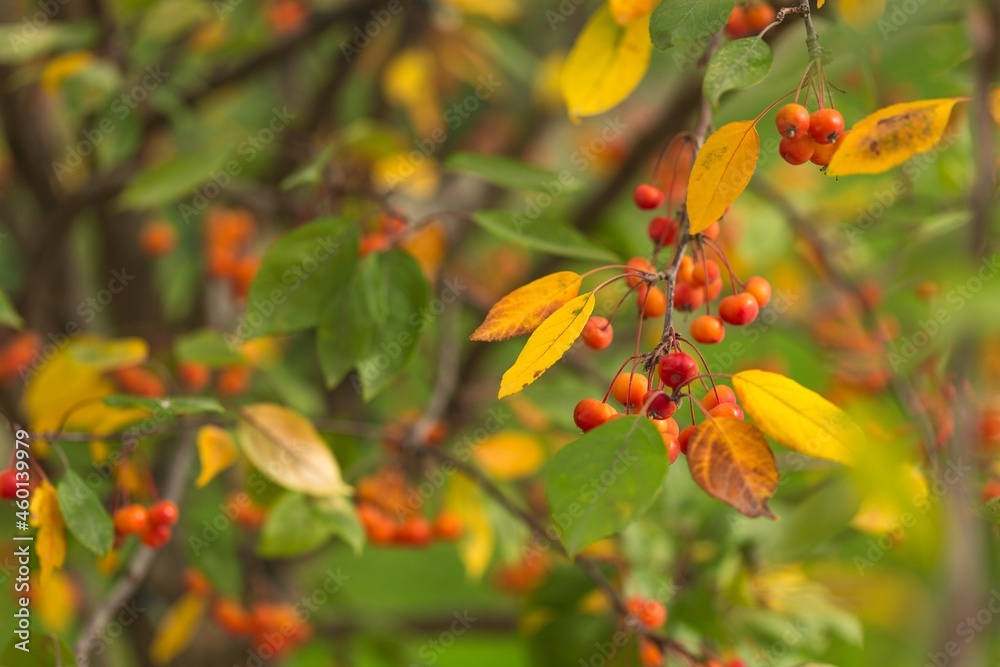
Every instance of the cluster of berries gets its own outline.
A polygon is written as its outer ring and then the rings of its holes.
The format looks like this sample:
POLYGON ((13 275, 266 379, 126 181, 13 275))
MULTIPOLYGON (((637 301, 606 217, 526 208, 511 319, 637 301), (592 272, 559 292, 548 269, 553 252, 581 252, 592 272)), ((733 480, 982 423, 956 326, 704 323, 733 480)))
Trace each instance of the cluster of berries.
POLYGON ((119 508, 114 514, 113 519, 116 536, 119 541, 132 534, 138 534, 142 543, 151 548, 159 549, 168 543, 172 535, 172 528, 179 518, 179 511, 177 505, 171 501, 162 500, 156 502, 148 508, 138 504, 132 504, 119 508))
MULTIPOLYGON (((215 378, 215 387, 220 395, 238 395, 244 393, 249 386, 252 371, 251 367, 243 364, 237 364, 219 370, 215 378)), ((210 368, 202 364, 191 362, 182 362, 178 365, 177 374, 185 388, 192 392, 199 392, 205 389, 210 383, 212 379, 212 372, 210 368)))
POLYGON ((398 238, 406 230, 406 222, 400 218, 383 212, 375 222, 373 228, 363 234, 360 245, 360 256, 363 257, 373 252, 384 252, 390 249, 398 238))
POLYGON ((739 39, 758 34, 776 20, 776 11, 771 5, 765 2, 752 2, 744 4, 737 4, 733 9, 725 25, 725 30, 730 39, 739 39))
POLYGON ((358 480, 356 485, 358 502, 356 512, 370 542, 377 545, 393 545, 415 547, 427 546, 435 539, 445 541, 457 539, 465 529, 460 517, 448 511, 442 511, 431 521, 415 509, 419 503, 410 502, 415 491, 401 472, 393 469, 384 469, 358 480))
POLYGON ((245 298, 259 266, 260 259, 249 254, 248 247, 256 229, 256 225, 252 215, 248 211, 236 209, 220 209, 212 209, 205 218, 208 273, 214 278, 228 280, 234 295, 238 298, 245 298))
POLYGON ((802 104, 792 103, 782 106, 778 111, 776 117, 776 128, 782 138, 779 144, 779 153, 786 162, 793 165, 799 165, 809 162, 821 166, 828 165, 847 134, 844 130, 845 124, 842 114, 832 107, 821 108, 811 113, 802 104))

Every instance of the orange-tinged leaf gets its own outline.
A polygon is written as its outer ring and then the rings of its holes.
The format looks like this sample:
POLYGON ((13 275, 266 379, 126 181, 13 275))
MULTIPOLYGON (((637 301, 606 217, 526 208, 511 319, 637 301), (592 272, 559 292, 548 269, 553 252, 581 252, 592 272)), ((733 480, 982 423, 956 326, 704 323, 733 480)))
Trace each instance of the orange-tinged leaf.
POLYGON ((405 238, 400 245, 415 258, 423 270, 429 281, 433 282, 447 249, 447 237, 443 227, 437 223, 430 223, 405 238))
POLYGON ((30 507, 30 525, 38 528, 34 548, 40 563, 42 581, 46 580, 53 571, 62 567, 65 560, 66 550, 65 524, 58 503, 56 488, 46 479, 33 492, 30 507))
POLYGON ((615 21, 620 25, 624 27, 633 21, 650 13, 654 7, 658 4, 659 0, 608 0, 609 9, 615 21))
POLYGON ((544 448, 539 438, 526 433, 514 431, 501 431, 489 437, 474 448, 473 459, 485 471, 493 477, 502 480, 514 480, 529 476, 538 470, 544 463, 546 458, 544 448))
POLYGON ((205 616, 208 600, 207 596, 186 593, 165 614, 156 632, 150 651, 150 656, 154 664, 161 665, 168 664, 188 646, 205 616))
POLYGON ((825 2, 825 0, 817 0, 817 9, 821 8, 824 6, 825 2))
POLYGON ((471 340, 482 341, 498 341, 534 331, 548 316, 578 294, 582 280, 576 272, 564 271, 551 274, 531 282, 513 291, 504 297, 491 308, 484 321, 471 336, 471 340))
POLYGON ((753 121, 740 121, 727 124, 711 135, 700 149, 690 176, 688 187, 687 208, 691 234, 701 232, 717 221, 748 185, 754 172, 759 156, 760 144, 759 137, 753 121))
POLYGON ((931 149, 940 141, 946 129, 953 107, 965 98, 944 98, 896 104, 877 111, 854 125, 846 136, 827 167, 827 174, 835 176, 882 173, 916 155, 931 149))
POLYGON ((648 67, 653 46, 649 34, 649 13, 622 28, 612 17, 609 9, 605 4, 592 16, 577 39, 566 60, 561 79, 562 89, 570 117, 575 123, 581 116, 596 115, 608 110, 627 98, 642 79, 648 67))
POLYGON ((580 335, 595 306, 596 298, 592 292, 579 296, 566 303, 547 318, 529 338, 514 364, 503 376, 499 393, 500 398, 519 392, 531 384, 563 356, 580 335))
POLYGON ((745 412, 764 433, 780 444, 808 456, 850 464, 855 460, 855 454, 864 442, 864 434, 845 412, 826 399, 783 375, 759 370, 748 370, 733 375, 733 387, 745 412))
POLYGON ((749 423, 733 418, 721 418, 706 421, 696 429, 690 440, 687 458, 692 477, 708 494, 729 504, 748 517, 762 516, 775 518, 766 503, 775 493, 779 480, 779 475, 773 455, 764 437, 756 427, 749 423))
POLYGON ((351 494, 352 489, 342 479, 340 468, 330 449, 309 420, 297 412, 276 404, 258 403, 243 407, 237 433, 240 444, 249 461, 263 473, 284 488, 319 497, 351 494))
POLYGON ((840 12, 845 23, 855 30, 863 30, 879 19, 885 11, 885 0, 840 0, 839 6, 840 12))
POLYGON ((207 425, 199 429, 197 436, 197 446, 201 467, 201 471, 195 485, 199 488, 204 487, 222 471, 229 467, 237 460, 238 450, 228 431, 214 425, 207 425))

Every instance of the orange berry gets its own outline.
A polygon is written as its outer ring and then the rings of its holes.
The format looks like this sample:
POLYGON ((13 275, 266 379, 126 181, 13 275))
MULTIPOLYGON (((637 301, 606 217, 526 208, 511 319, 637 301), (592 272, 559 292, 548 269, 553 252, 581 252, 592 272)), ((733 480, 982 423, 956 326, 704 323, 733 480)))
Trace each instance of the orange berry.
POLYGON ((161 257, 171 252, 175 248, 177 235, 175 228, 169 223, 162 221, 156 221, 145 224, 140 235, 140 245, 143 252, 149 257, 161 257))
POLYGON ((794 103, 783 105, 778 111, 776 117, 776 127, 779 134, 783 137, 791 139, 801 136, 807 133, 809 128, 810 114, 807 108, 802 105, 794 103))
POLYGON ((686 312, 691 312, 697 309, 704 303, 705 297, 705 288, 689 282, 680 282, 678 281, 675 286, 674 295, 674 308, 679 311, 686 312))
POLYGON ((300 0, 271 0, 266 7, 266 19, 269 26, 278 34, 287 34, 297 31, 305 22, 309 14, 309 7, 300 0))
POLYGON ((723 282, 721 277, 717 278, 711 283, 705 287, 706 301, 713 301, 721 294, 723 287, 723 282))
POLYGON ((245 298, 260 266, 260 257, 243 257, 237 261, 231 275, 234 282, 234 287, 238 296, 245 298))
POLYGON ((744 290, 754 296, 760 308, 764 308, 770 301, 772 293, 771 285, 765 278, 758 276, 753 276, 745 283, 744 290))
POLYGON ((637 302, 640 310, 644 318, 662 317, 666 312, 667 308, 666 297, 662 290, 656 286, 650 287, 644 284, 637 287, 637 302))
POLYGON ((253 630, 253 621, 250 612, 237 602, 229 598, 222 597, 217 599, 212 606, 212 615, 217 624, 228 634, 236 636, 245 636, 251 634, 253 630))
POLYGON ((611 343, 613 339, 613 329, 610 322, 606 318, 599 316, 592 316, 588 320, 584 327, 581 336, 587 346, 595 350, 602 350, 608 347, 611 343))
POLYGON ((663 604, 656 600, 649 599, 638 596, 630 597, 626 602, 629 613, 637 619, 642 625, 648 629, 657 629, 666 623, 667 617, 667 611, 663 604))
POLYGON ((215 278, 226 278, 232 276, 237 267, 238 261, 237 255, 230 247, 224 246, 213 246, 209 245, 208 270, 210 275, 215 278))
POLYGON ((143 367, 136 366, 117 370, 113 372, 113 377, 122 391, 131 394, 144 397, 158 397, 166 395, 166 389, 161 379, 152 371, 143 367))
POLYGON ((678 266, 677 279, 678 283, 685 282, 689 283, 693 281, 694 260, 689 256, 683 256, 678 266))
POLYGON ((436 538, 449 541, 456 539, 464 532, 464 524, 461 518, 457 515, 448 511, 442 511, 435 520, 433 526, 433 533, 436 538))
POLYGON ((660 648, 653 642, 645 638, 641 638, 639 651, 641 664, 645 667, 659 667, 664 664, 664 656, 660 648))
POLYGON ((191 362, 181 362, 178 366, 178 374, 183 384, 191 391, 200 391, 206 387, 210 380, 210 369, 202 364, 191 362))
POLYGON ((648 381, 646 377, 638 373, 633 373, 623 372, 614 379, 612 386, 612 394, 616 400, 625 405, 629 405, 634 407, 641 406, 642 400, 648 389, 648 381))
POLYGON ((691 438, 694 434, 697 427, 693 425, 682 429, 678 436, 681 452, 687 454, 691 438))
POLYGON ((759 311, 759 304, 754 296, 748 292, 741 293, 725 297, 719 304, 719 315, 722 320, 730 324, 741 326, 751 323, 757 318, 759 311))
POLYGON ((648 184, 641 184, 635 188, 633 195, 633 200, 637 207, 643 210, 650 210, 655 209, 662 205, 665 199, 665 195, 663 191, 656 187, 648 184))
POLYGON ((706 259, 695 264, 692 273, 692 281, 697 285, 707 286, 720 278, 721 273, 718 264, 714 260, 706 259))
POLYGON ((357 509, 358 516, 369 541, 377 545, 383 545, 391 543, 394 539, 398 530, 398 526, 386 512, 372 503, 363 502, 358 504, 357 509))
POLYGON ((715 221, 708 227, 701 232, 701 234, 708 238, 714 239, 718 238, 721 232, 721 227, 719 221, 715 221))
POLYGON ((375 252, 384 252, 390 249, 391 245, 387 235, 381 232, 373 232, 363 236, 361 240, 360 249, 360 257, 364 257, 369 254, 375 252))
POLYGON ((717 385, 702 396, 701 403, 706 411, 710 411, 718 405, 725 403, 737 404, 737 398, 735 392, 729 387, 725 385, 717 385))
POLYGON ((586 432, 607 422, 616 412, 614 408, 606 403, 597 400, 592 398, 585 398, 578 403, 574 410, 574 422, 582 431, 586 432))
POLYGON ((417 515, 412 515, 404 520, 395 535, 395 542, 402 544, 421 547, 429 544, 433 535, 431 525, 423 516, 417 515))
POLYGON ((725 328, 723 322, 717 317, 710 315, 702 315, 694 319, 690 326, 690 332, 693 339, 699 343, 708 344, 713 344, 721 342, 725 335, 725 328))
POLYGON ((656 268, 649 260, 639 257, 634 257, 625 264, 632 268, 624 270, 628 276, 626 279, 627 284, 632 287, 636 287, 645 282, 640 274, 647 273, 656 273, 656 268))
POLYGON ((132 504, 118 509, 114 514, 113 519, 115 530, 119 535, 127 535, 141 533, 146 530, 149 524, 148 517, 148 513, 145 507, 136 504, 132 504))
POLYGON ((713 418, 733 418, 743 420, 744 416, 743 410, 740 407, 733 403, 721 403, 710 410, 709 413, 713 418))
POLYGON ((730 14, 725 26, 725 30, 728 36, 732 39, 739 39, 749 35, 750 31, 746 16, 746 11, 742 5, 736 5, 730 14))
POLYGON ((776 12, 772 6, 766 2, 758 2, 750 5, 746 8, 746 22, 751 34, 755 34, 760 32, 774 21, 776 17, 776 12))
POLYGON ((217 391, 224 395, 238 395, 243 393, 248 389, 251 373, 251 369, 247 366, 239 365, 237 366, 231 366, 222 370, 218 375, 216 382, 217 391))
POLYGON ((41 339, 38 334, 32 331, 25 331, 15 335, 0 352, 0 382, 6 383, 21 376, 23 372, 30 368, 41 347, 41 339))
POLYGON ((205 596, 212 592, 212 586, 207 577, 199 571, 188 567, 184 572, 184 585, 186 590, 194 595, 205 596))
POLYGON ((650 389, 643 397, 642 404, 646 406, 647 411, 646 413, 649 418, 658 421, 665 420, 676 412, 677 404, 673 402, 668 394, 661 390, 650 389))

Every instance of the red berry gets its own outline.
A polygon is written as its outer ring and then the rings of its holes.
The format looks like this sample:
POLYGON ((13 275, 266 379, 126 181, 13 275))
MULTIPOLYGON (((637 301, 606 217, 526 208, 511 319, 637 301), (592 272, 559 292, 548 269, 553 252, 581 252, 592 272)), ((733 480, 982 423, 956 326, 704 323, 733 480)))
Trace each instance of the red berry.
POLYGON ((5 500, 10 500, 15 498, 17 489, 16 480, 16 472, 12 469, 8 469, 0 472, 0 499, 5 500))
POLYGON ((120 535, 127 535, 145 532, 149 526, 149 516, 146 508, 140 505, 133 504, 118 509, 114 514, 113 520, 116 532, 120 535))
POLYGON ((663 437, 668 456, 668 460, 671 465, 674 464, 681 454, 681 448, 678 436, 671 434, 663 434, 663 437))
POLYGON ((725 328, 723 322, 717 317, 710 315, 702 315, 693 320, 690 326, 690 332, 695 341, 705 344, 713 344, 721 342, 725 335, 725 328))
POLYGON ((746 283, 744 287, 745 291, 753 295, 760 308, 764 308, 770 301, 772 291, 770 283, 764 278, 759 276, 752 276, 746 283))
POLYGON ((631 268, 625 271, 627 276, 626 281, 630 287, 637 287, 644 282, 643 278, 640 274, 649 273, 656 273, 656 268, 649 260, 639 257, 634 257, 628 261, 626 265, 631 268))
POLYGON ((1000 496, 1000 480, 991 477, 983 486, 981 498, 984 503, 1000 496))
POLYGON ((611 324, 606 318, 598 316, 594 316, 589 319, 585 325, 581 335, 586 345, 595 350, 602 350, 608 347, 611 343, 613 339, 613 330, 611 324))
POLYGON ((746 8, 746 22, 751 34, 755 34, 760 32, 774 21, 776 17, 776 12, 772 6, 766 2, 760 2, 752 4, 746 8))
POLYGON ((161 548, 167 544, 172 536, 172 532, 169 526, 160 524, 156 525, 151 524, 141 533, 140 538, 143 544, 151 548, 156 549, 161 548))
POLYGON ((783 137, 792 139, 805 134, 809 131, 810 115, 808 110, 803 105, 791 103, 785 105, 778 110, 776 117, 776 125, 778 133, 783 137))
POLYGON ((210 372, 209 368, 201 364, 190 362, 181 362, 178 367, 178 374, 182 382, 190 391, 200 391, 206 387, 210 379, 210 372))
POLYGON ((705 288, 706 301, 713 301, 721 294, 723 287, 722 277, 718 277, 708 285, 705 288))
POLYGON ((690 312, 699 308, 703 303, 705 299, 705 289, 701 286, 686 282, 679 282, 675 285, 674 296, 674 309, 684 312, 690 312))
POLYGON ((199 571, 189 568, 184 571, 183 577, 185 589, 194 595, 205 596, 212 592, 212 585, 206 576, 199 571))
POLYGON ((667 386, 675 389, 685 384, 697 376, 699 371, 697 363, 694 358, 683 352, 674 352, 664 356, 659 362, 658 371, 661 381, 667 386))
POLYGON ((815 111, 810 117, 810 122, 809 133, 813 140, 818 144, 828 144, 835 143, 844 132, 844 120, 842 115, 836 110, 832 108, 825 108, 815 111))
POLYGON ((433 530, 434 536, 441 540, 453 540, 459 537, 464 531, 464 524, 461 518, 452 512, 446 511, 442 511, 435 520, 433 526, 433 530))
POLYGON ((403 544, 414 546, 425 546, 430 543, 432 536, 432 528, 429 522, 423 517, 419 515, 414 515, 407 518, 400 527, 395 537, 396 542, 403 544))
POLYGON ((743 292, 723 298, 719 304, 719 315, 724 322, 738 326, 742 326, 751 323, 757 318, 759 311, 759 305, 753 295, 748 292, 743 292))
POLYGON ((642 625, 648 629, 656 629, 664 625, 667 619, 667 611, 663 604, 656 600, 647 599, 639 596, 635 596, 630 598, 625 602, 629 613, 637 619, 642 625))
POLYGON ((251 613, 237 602, 228 598, 218 598, 212 606, 212 616, 222 629, 231 635, 238 636, 251 634, 253 625, 251 613))
POLYGON ((582 431, 586 432, 607 422, 616 412, 614 408, 606 403, 597 400, 592 398, 585 398, 578 403, 574 410, 574 422, 582 431))
POLYGON ((656 286, 650 287, 644 284, 637 287, 637 302, 640 310, 644 318, 662 317, 666 312, 667 308, 666 297, 662 290, 656 286))
POLYGON ((742 5, 736 5, 733 9, 725 25, 725 30, 728 36, 732 39, 739 39, 748 36, 750 32, 746 17, 746 12, 742 5))
POLYGON ((676 410, 677 406, 671 399, 668 394, 660 390, 650 390, 643 396, 643 405, 647 406, 647 416, 652 419, 657 420, 664 420, 672 416, 676 410))
POLYGON ((680 448, 682 453, 687 454, 689 449, 690 441, 697 427, 693 425, 687 427, 681 431, 678 437, 680 448))
POLYGON ((734 403, 721 403, 710 410, 709 413, 713 418, 735 418, 740 420, 744 420, 744 414, 742 409, 734 403))
POLYGON ((640 209, 647 210, 655 209, 662 205, 665 199, 663 191, 656 187, 648 184, 641 184, 634 189, 633 198, 635 203, 640 209))
POLYGON ((169 527, 175 524, 179 517, 179 511, 177 506, 174 502, 167 500, 161 500, 154 504, 149 510, 148 516, 150 524, 156 526, 165 526, 169 527))
POLYGON ((701 403, 706 411, 710 411, 720 404, 727 403, 737 404, 737 398, 735 392, 730 387, 723 385, 716 385, 711 389, 701 398, 701 403))
POLYGON ((651 241, 659 247, 670 245, 675 241, 678 229, 678 224, 673 218, 659 216, 652 219, 648 227, 647 231, 651 241))
POLYGON ((625 372, 617 375, 612 384, 612 394, 616 400, 625 405, 636 406, 640 406, 645 395, 648 389, 648 381, 646 377, 639 373, 631 373, 625 372))
POLYGON ((809 161, 813 154, 815 147, 815 142, 809 134, 804 134, 793 139, 783 138, 779 144, 779 155, 788 163, 794 165, 800 165, 809 161))
POLYGON ((720 269, 718 265, 714 260, 707 259, 695 264, 692 273, 692 278, 693 282, 699 285, 706 286, 712 283, 716 280, 720 278, 720 269))

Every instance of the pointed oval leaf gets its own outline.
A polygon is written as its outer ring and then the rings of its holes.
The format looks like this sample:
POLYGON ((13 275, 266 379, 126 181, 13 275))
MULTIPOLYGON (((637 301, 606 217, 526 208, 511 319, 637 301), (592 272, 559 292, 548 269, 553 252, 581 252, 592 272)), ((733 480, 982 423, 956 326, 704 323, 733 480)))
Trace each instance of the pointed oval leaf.
POLYGON ((608 110, 624 100, 640 82, 648 67, 652 46, 649 36, 649 20, 648 15, 634 21, 624 28, 616 23, 608 7, 604 4, 590 19, 577 39, 567 58, 561 77, 561 86, 571 119, 598 114, 608 110))
POLYGON ((342 480, 340 468, 330 449, 308 419, 294 411, 276 404, 259 403, 246 406, 241 410, 241 419, 237 428, 239 443, 250 462, 269 478, 287 489, 317 496, 348 495, 352 489, 342 480))
POLYGON ((201 470, 198 478, 195 483, 198 488, 203 488, 221 472, 234 463, 238 456, 238 450, 228 431, 214 425, 206 425, 199 429, 196 440, 201 470))
POLYGON ((618 532, 646 510, 659 492, 668 469, 668 459, 662 437, 650 421, 643 417, 627 417, 614 420, 587 433, 557 452, 550 465, 546 483, 546 490, 550 515, 571 554, 604 537, 618 532))
POLYGON ((178 416, 211 413, 222 413, 226 410, 217 399, 210 397, 188 396, 161 397, 155 398, 118 394, 103 397, 102 402, 109 407, 146 410, 158 416, 178 416))
POLYGON ((65 525, 59 506, 57 490, 46 479, 34 490, 30 504, 30 525, 38 529, 35 541, 35 549, 40 565, 42 578, 46 579, 53 570, 61 568, 65 560, 66 550, 65 525))
POLYGON ((764 433, 780 444, 808 456, 850 464, 864 441, 864 434, 845 412, 826 399, 783 375, 758 370, 742 371, 733 376, 733 386, 746 413, 764 433))
POLYGON ((473 333, 469 339, 477 341, 499 341, 534 331, 549 315, 578 294, 582 281, 580 275, 570 270, 551 274, 533 281, 511 292, 493 305, 482 324, 473 333))
POLYGON ((332 535, 330 527, 313 510, 306 496, 296 493, 286 493, 271 507, 262 529, 257 554, 264 558, 286 558, 301 555, 315 550, 329 540, 332 535))
POLYGON ((708 494, 732 506, 746 516, 775 518, 766 503, 774 494, 779 481, 779 475, 773 455, 763 435, 754 425, 735 418, 721 418, 706 421, 696 429, 689 444, 687 458, 692 477, 708 494))
POLYGON ((752 37, 729 42, 713 55, 706 69, 703 85, 703 94, 716 109, 722 94, 730 90, 747 88, 756 84, 765 78, 772 66, 773 54, 770 45, 757 37, 752 37))
POLYGON ((580 335, 595 306, 596 298, 592 292, 579 296, 566 303, 547 318, 529 338, 514 364, 503 376, 499 393, 499 399, 519 392, 531 384, 562 357, 580 335))
POLYGON ((94 492, 79 475, 69 469, 57 485, 59 510, 70 532, 78 542, 97 556, 104 556, 111 548, 114 538, 114 526, 111 518, 94 492))
POLYGON ((650 23, 650 35, 653 45, 662 50, 672 47, 676 42, 699 40, 715 33, 725 25, 734 5, 733 0, 662 0, 653 12, 650 23))
POLYGON ((743 191, 750 182, 759 157, 760 141, 753 121, 740 121, 727 124, 711 135, 700 149, 690 176, 688 191, 687 208, 690 224, 690 233, 694 234, 705 230, 720 218, 728 207, 743 191))
POLYGON ((206 596, 187 593, 178 600, 165 614, 157 629, 150 651, 150 657, 155 665, 167 665, 189 645, 204 617, 208 601, 206 596))
POLYGON ((69 348, 72 359, 80 365, 102 371, 109 371, 133 366, 143 363, 148 356, 149 351, 147 342, 140 338, 128 338, 106 339, 92 338, 79 341, 69 348))
POLYGON ((615 255, 592 241, 575 228, 559 221, 542 217, 531 218, 507 211, 481 211, 473 214, 473 220, 477 225, 498 238, 528 248, 559 256, 587 260, 614 261, 615 255))
POLYGON ((966 98, 944 98, 897 104, 882 109, 859 121, 843 139, 826 170, 827 174, 835 176, 882 173, 904 162, 914 156, 929 150, 939 143, 946 130, 953 106, 966 98))

